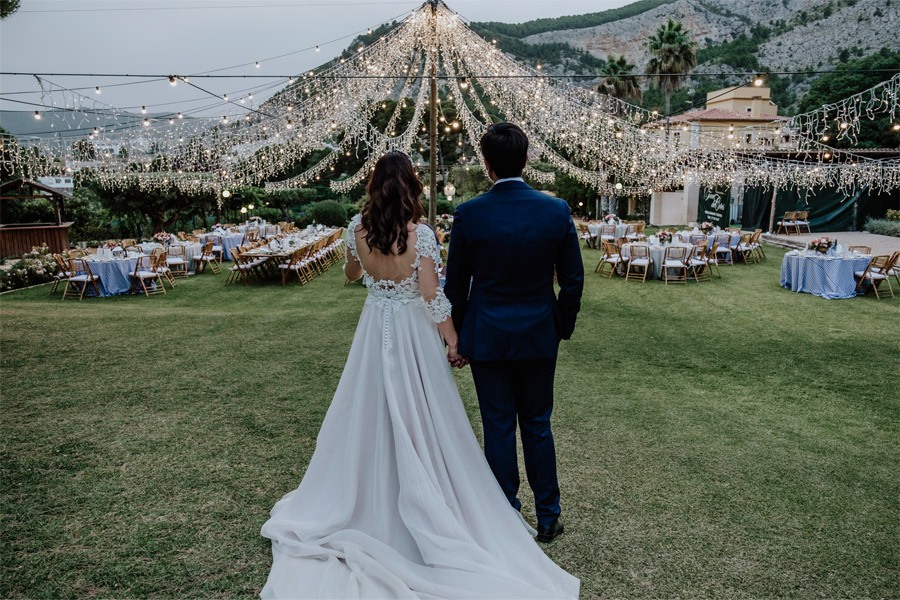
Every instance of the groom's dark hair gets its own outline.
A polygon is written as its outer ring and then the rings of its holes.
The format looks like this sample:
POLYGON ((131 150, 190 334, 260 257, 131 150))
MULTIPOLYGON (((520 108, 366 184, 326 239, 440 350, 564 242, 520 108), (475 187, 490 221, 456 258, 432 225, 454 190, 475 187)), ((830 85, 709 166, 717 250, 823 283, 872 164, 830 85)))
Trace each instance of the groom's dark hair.
POLYGON ((480 140, 480 147, 483 155, 498 179, 513 177, 520 177, 526 164, 529 144, 527 136, 517 125, 510 123, 500 123, 489 126, 480 140))

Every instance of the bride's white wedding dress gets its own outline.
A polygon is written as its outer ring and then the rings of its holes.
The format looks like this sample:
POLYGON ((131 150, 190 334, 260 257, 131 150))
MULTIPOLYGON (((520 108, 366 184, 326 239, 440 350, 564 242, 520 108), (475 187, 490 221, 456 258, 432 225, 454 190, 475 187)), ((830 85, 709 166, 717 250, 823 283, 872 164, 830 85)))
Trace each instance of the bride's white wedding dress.
MULTIPOLYGON (((318 436, 316 448, 300 486, 278 501, 261 533, 272 540, 273 566, 261 594, 262 598, 577 598, 580 582, 551 561, 532 538, 534 532, 509 504, 491 473, 465 413, 435 323, 450 317, 450 306, 436 281, 441 259, 434 234, 422 224, 410 233, 408 254, 416 254, 408 277, 399 281, 374 279, 364 269, 364 281, 369 291, 342 376, 318 436)), ((348 228, 347 242, 352 261, 356 257, 355 218, 348 228)))

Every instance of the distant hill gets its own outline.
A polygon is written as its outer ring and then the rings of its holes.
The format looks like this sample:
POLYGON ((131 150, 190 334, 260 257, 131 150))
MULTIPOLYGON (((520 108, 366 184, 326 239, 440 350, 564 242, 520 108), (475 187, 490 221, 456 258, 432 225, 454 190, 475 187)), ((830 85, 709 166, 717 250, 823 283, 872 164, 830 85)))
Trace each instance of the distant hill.
MULTIPOLYGON (((609 54, 624 54, 642 74, 649 58, 643 43, 670 17, 682 22, 699 46, 697 73, 753 72, 760 71, 790 72, 827 71, 848 60, 873 54, 881 49, 900 50, 900 0, 754 0, 746 3, 729 0, 642 0, 620 8, 592 14, 538 20, 519 24, 473 23, 473 28, 487 38, 496 38, 501 48, 523 60, 540 61, 546 71, 557 74, 595 74, 609 54)), ((783 115, 787 114, 817 75, 786 76, 775 88, 775 99, 783 115)), ((684 86, 698 88, 698 92, 739 83, 739 78, 706 78, 696 77, 684 86)))

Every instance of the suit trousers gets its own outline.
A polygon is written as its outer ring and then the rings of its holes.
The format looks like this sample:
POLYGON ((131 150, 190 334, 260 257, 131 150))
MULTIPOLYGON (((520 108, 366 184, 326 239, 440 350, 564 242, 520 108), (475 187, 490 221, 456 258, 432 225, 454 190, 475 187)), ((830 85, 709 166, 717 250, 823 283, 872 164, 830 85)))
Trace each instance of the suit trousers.
POLYGON ((483 423, 485 456, 501 488, 514 508, 520 510, 521 504, 517 496, 520 482, 516 448, 516 425, 520 427, 526 474, 535 499, 535 509, 539 526, 549 526, 560 514, 560 495, 557 474, 555 448, 550 422, 553 405, 553 393, 556 358, 536 360, 474 361, 470 364, 478 398, 483 423))

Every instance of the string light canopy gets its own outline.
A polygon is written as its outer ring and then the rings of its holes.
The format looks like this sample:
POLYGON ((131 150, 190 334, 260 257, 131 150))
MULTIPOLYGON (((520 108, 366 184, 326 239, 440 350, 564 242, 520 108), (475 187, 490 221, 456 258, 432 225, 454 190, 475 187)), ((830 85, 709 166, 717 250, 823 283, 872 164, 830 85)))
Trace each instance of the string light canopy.
POLYGON ((66 169, 91 176, 103 186, 116 190, 136 185, 146 193, 174 187, 186 192, 210 192, 225 198, 224 191, 251 185, 264 185, 269 190, 291 189, 325 181, 338 193, 347 193, 367 179, 378 157, 391 149, 406 152, 422 165, 425 147, 434 148, 436 139, 422 134, 435 126, 440 98, 451 98, 456 112, 437 129, 437 136, 462 133, 466 154, 482 165, 478 139, 489 124, 504 119, 520 124, 533 143, 526 176, 539 183, 551 183, 554 174, 534 168, 541 161, 604 194, 645 194, 690 183, 712 186, 739 181, 746 185, 810 188, 829 185, 845 191, 867 185, 879 190, 900 189, 900 160, 869 160, 822 144, 826 134, 854 139, 861 120, 888 113, 897 124, 900 75, 848 99, 775 125, 778 136, 787 138, 792 154, 773 158, 769 144, 729 132, 696 132, 690 144, 677 141, 672 133, 658 127, 659 115, 560 78, 547 76, 542 70, 516 61, 476 33, 440 0, 430 0, 368 46, 361 45, 329 66, 290 77, 281 91, 258 106, 252 100, 274 84, 230 93, 214 93, 177 74, 161 78, 173 86, 180 82, 207 93, 219 114, 213 117, 187 118, 185 112, 137 115, 99 103, 100 85, 90 97, 39 79, 46 103, 34 118, 48 117, 62 109, 82 115, 86 135, 80 138, 18 138, 18 144, 34 147, 32 151, 8 153, 18 169, 30 177, 59 174, 66 169), (341 156, 364 156, 363 166, 355 173, 337 173, 335 168, 341 156), (315 155, 323 157, 294 178, 279 180, 294 165, 315 155), (393 101, 393 109, 385 126, 375 126, 373 116, 393 101))

